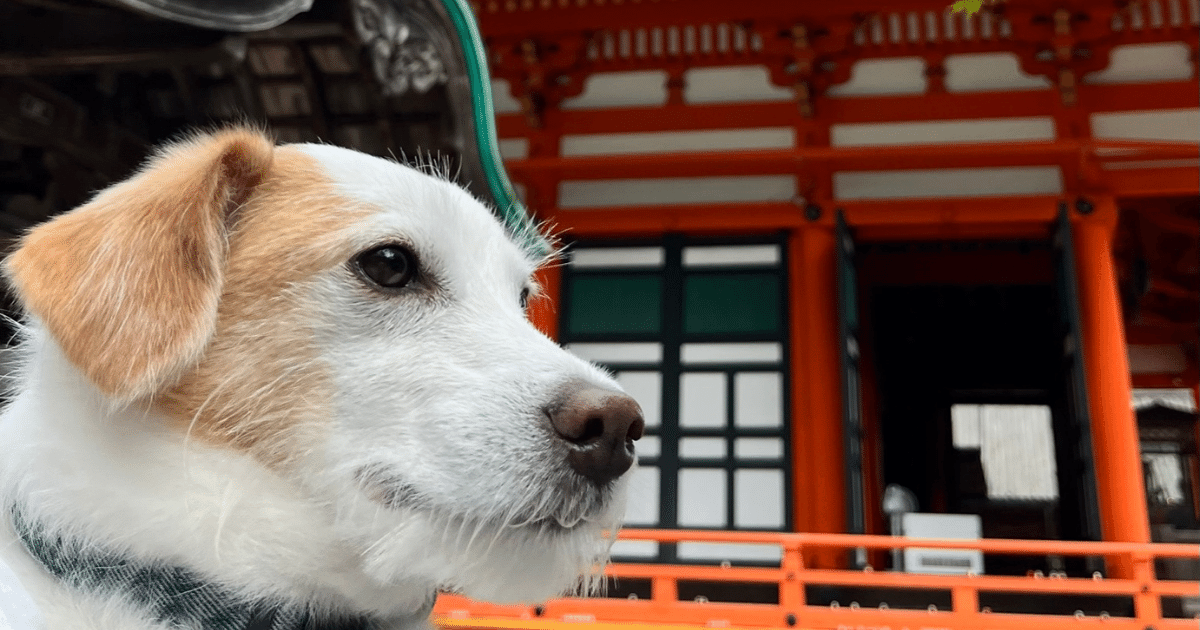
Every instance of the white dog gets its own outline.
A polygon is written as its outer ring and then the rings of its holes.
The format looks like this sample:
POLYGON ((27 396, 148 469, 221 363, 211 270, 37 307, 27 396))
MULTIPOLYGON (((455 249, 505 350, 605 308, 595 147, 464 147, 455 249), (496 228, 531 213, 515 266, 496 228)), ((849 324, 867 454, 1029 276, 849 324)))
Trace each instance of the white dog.
POLYGON ((0 554, 20 577, 50 630, 203 630, 398 629, 424 626, 438 589, 496 601, 536 601, 595 581, 623 512, 625 480, 643 424, 639 407, 607 375, 555 345, 528 322, 523 311, 536 262, 483 206, 457 186, 392 162, 328 145, 275 145, 259 132, 234 128, 167 147, 133 178, 101 192, 90 203, 34 229, 4 264, 8 279, 31 318, 14 400, 0 419, 0 554))

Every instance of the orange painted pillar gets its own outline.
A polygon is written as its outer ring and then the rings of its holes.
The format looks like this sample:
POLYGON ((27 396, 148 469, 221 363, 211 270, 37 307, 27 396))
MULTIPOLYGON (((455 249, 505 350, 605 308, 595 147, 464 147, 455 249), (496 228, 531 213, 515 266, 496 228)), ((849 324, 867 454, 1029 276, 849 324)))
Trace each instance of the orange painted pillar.
MULTIPOLYGON (((789 365, 791 376, 789 386, 792 435, 792 517, 794 530, 800 532, 814 531, 812 498, 811 467, 808 436, 808 415, 809 383, 806 375, 808 364, 805 354, 807 343, 807 325, 804 245, 803 230, 796 229, 790 233, 788 239, 788 286, 787 290, 790 346, 789 365)), ((805 557, 805 563, 811 562, 811 558, 805 557)))
POLYGON ((1131 399, 1132 384, 1112 253, 1112 240, 1118 213, 1114 198, 1095 199, 1093 215, 1074 221, 1075 241, 1086 377, 1087 381, 1102 534, 1105 540, 1132 542, 1150 542, 1150 532, 1137 425, 1131 399))
POLYGON ((558 340, 558 306, 561 302, 561 266, 555 263, 550 263, 535 272, 535 279, 541 286, 541 294, 531 299, 528 306, 528 318, 538 329, 552 339, 558 340))
MULTIPOLYGON (((845 488, 841 418, 840 347, 836 308, 835 237, 831 218, 827 216, 792 232, 790 239, 790 304, 792 316, 792 344, 791 363, 793 384, 792 399, 793 458, 796 463, 796 481, 794 489, 795 522, 798 530, 817 532, 845 532, 845 488)), ((808 566, 831 567, 841 564, 844 554, 832 552, 816 555, 808 566)))

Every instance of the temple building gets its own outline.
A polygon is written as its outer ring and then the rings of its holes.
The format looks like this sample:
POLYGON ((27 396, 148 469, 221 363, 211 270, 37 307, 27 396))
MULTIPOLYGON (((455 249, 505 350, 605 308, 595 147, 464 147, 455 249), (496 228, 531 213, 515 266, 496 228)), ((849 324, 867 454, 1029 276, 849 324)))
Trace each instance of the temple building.
POLYGON ((0 7, 0 231, 10 238, 130 172, 150 146, 192 127, 247 120, 265 123, 281 141, 326 141, 381 155, 435 157, 508 222, 544 222, 562 249, 561 262, 538 273, 546 292, 530 315, 548 336, 611 371, 644 408, 647 428, 605 594, 501 607, 443 594, 434 613, 442 628, 559 630, 584 626, 787 628, 1194 628, 1200 611, 1200 427, 1200 4, 1195 0, 990 0, 954 11, 946 0, 480 0, 449 0, 61 2, 15 0, 0 7))

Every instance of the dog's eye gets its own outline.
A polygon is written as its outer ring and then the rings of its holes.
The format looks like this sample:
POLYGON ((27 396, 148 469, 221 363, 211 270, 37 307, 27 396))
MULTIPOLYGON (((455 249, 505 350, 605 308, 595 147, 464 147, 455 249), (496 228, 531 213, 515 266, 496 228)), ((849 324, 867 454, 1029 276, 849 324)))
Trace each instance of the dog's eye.
POLYGON ((530 296, 530 288, 525 288, 521 292, 519 298, 520 306, 523 311, 527 309, 530 296))
POLYGON ((402 288, 412 280, 416 270, 416 265, 412 254, 406 249, 397 245, 385 245, 362 252, 355 260, 356 266, 362 276, 366 279, 382 288, 402 288))

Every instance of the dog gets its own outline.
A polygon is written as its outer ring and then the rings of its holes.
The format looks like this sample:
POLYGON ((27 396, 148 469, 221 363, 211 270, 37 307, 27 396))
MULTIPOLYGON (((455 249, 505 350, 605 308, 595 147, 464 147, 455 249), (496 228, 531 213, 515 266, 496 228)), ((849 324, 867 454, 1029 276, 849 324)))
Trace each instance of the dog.
POLYGON ((524 228, 508 229, 464 189, 425 171, 343 148, 316 144, 275 145, 261 130, 235 127, 192 137, 164 148, 129 179, 103 190, 88 203, 31 230, 4 263, 4 273, 27 316, 14 397, 0 419, 0 551, 34 601, 47 629, 144 630, 394 630, 426 627, 438 591, 498 602, 530 602, 596 585, 623 512, 634 442, 644 430, 641 409, 605 371, 570 354, 537 330, 526 317, 525 304, 539 292, 532 275, 544 257, 521 244, 535 239, 524 228))

